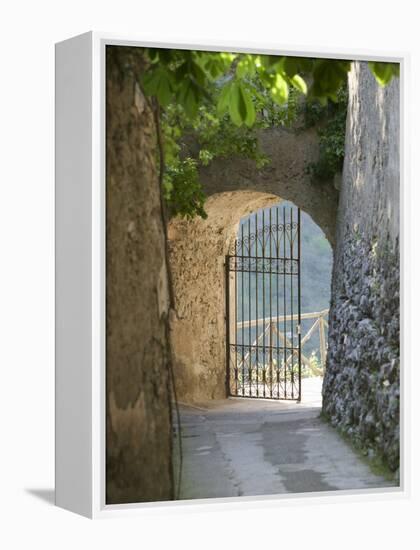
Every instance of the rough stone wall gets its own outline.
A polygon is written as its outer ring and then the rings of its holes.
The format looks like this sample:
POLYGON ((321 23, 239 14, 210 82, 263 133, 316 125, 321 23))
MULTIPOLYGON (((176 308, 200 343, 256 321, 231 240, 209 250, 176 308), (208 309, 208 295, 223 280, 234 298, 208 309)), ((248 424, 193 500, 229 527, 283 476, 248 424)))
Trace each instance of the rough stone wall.
POLYGON ((397 470, 399 463, 399 215, 399 83, 398 78, 385 88, 379 87, 365 63, 355 63, 349 77, 349 100, 344 167, 338 214, 336 242, 332 281, 332 300, 330 312, 327 367, 323 388, 323 411, 333 424, 343 431, 369 455, 381 457, 392 470, 397 470))
POLYGON ((181 402, 191 403, 227 397, 226 384, 226 336, 225 313, 225 258, 230 244, 236 235, 239 221, 241 217, 253 211, 279 202, 279 198, 273 195, 248 191, 239 191, 216 194, 207 199, 205 206, 208 218, 204 220, 198 217, 190 221, 177 218, 172 220, 169 225, 169 241, 176 314, 171 319, 171 335, 177 395, 181 402))
POLYGON ((159 182, 155 165, 156 145, 153 115, 133 77, 142 70, 141 50, 121 47, 107 47, 106 130, 106 404, 106 500, 108 504, 134 502, 167 500, 173 497, 171 461, 171 427, 170 394, 168 371, 168 287, 164 248, 164 230, 160 214, 159 182))

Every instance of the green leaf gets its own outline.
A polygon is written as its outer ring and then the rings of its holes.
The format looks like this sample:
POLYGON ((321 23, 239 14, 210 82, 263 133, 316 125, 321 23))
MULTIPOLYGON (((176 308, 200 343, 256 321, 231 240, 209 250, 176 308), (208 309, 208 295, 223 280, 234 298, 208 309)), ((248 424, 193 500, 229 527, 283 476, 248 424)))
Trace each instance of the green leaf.
POLYGON ((284 77, 281 73, 277 73, 274 77, 272 85, 270 92, 272 97, 275 102, 281 105, 287 102, 288 96, 288 92, 289 92, 287 83, 284 77))
POLYGON ((229 90, 228 102, 229 102, 228 108, 230 117, 233 123, 237 126, 244 124, 250 127, 254 124, 256 116, 251 94, 241 81, 233 81, 229 90))
POLYGON ((400 73, 400 64, 398 63, 394 63, 392 64, 393 68, 393 73, 395 77, 399 77, 400 73))
POLYGON ((189 65, 187 62, 183 62, 176 68, 175 73, 175 78, 177 82, 182 82, 183 79, 188 75, 189 65))
POLYGON ((174 58, 177 52, 174 50, 170 48, 159 48, 155 50, 158 54, 158 56, 160 61, 166 64, 169 64, 174 58))
POLYGON ((259 57, 258 55, 259 62, 261 66, 267 69, 271 69, 275 63, 276 64, 277 63, 282 59, 277 56, 271 55, 260 55, 259 57))
POLYGON ((207 76, 205 72, 199 64, 195 62, 191 62, 191 72, 195 79, 198 84, 202 86, 205 86, 207 78, 207 76))
POLYGON ((306 95, 307 93, 307 86, 305 81, 300 75, 296 74, 290 79, 291 84, 297 89, 297 90, 306 95))
POLYGON ((236 55, 227 53, 199 52, 195 52, 196 61, 202 68, 207 74, 210 80, 216 80, 225 74, 228 70, 232 62, 236 55))
POLYGON ((240 115, 243 122, 245 122, 245 121, 247 117, 247 103, 245 99, 245 95, 244 90, 242 84, 238 82, 238 92, 237 96, 238 102, 237 107, 240 115))
POLYGON ((315 61, 313 76, 314 80, 311 90, 311 96, 319 99, 323 104, 329 99, 336 102, 337 100, 337 94, 342 85, 344 84, 347 78, 347 74, 350 69, 351 63, 350 61, 320 59, 315 61))
POLYGON ((256 118, 255 108, 250 91, 243 85, 241 85, 241 92, 245 105, 246 111, 246 115, 244 120, 245 124, 249 127, 253 126, 256 118))
POLYGON ((216 110, 218 116, 221 116, 227 112, 229 108, 229 98, 232 85, 234 81, 230 80, 221 89, 217 103, 216 110))
POLYGON ((157 62, 159 58, 159 50, 156 48, 145 48, 145 53, 149 61, 153 63, 157 62))
POLYGON ((234 81, 230 89, 229 100, 229 114, 231 118, 233 123, 240 127, 245 120, 246 116, 246 106, 241 92, 239 83, 236 81, 234 81))
POLYGON ((287 76, 292 77, 296 75, 299 71, 299 58, 293 57, 284 57, 283 62, 283 68, 287 76))
POLYGON ((204 65, 204 69, 208 72, 212 79, 215 80, 221 76, 223 75, 225 68, 223 61, 219 59, 211 58, 209 59, 208 59, 204 65))
POLYGON ((185 79, 182 83, 178 89, 176 100, 181 104, 189 118, 192 119, 197 115, 199 104, 200 98, 200 94, 195 83, 189 79, 185 79))
POLYGON ((164 66, 158 66, 153 69, 149 69, 149 71, 144 74, 142 80, 145 91, 148 95, 152 95, 156 97, 161 105, 165 107, 169 104, 172 99, 173 95, 174 82, 173 75, 164 66))
POLYGON ((282 67, 287 76, 292 77, 300 73, 300 74, 311 71, 313 63, 311 59, 303 57, 284 57, 282 67))
POLYGON ((368 65, 380 86, 384 87, 391 81, 393 77, 399 75, 399 64, 390 63, 382 62, 369 62, 368 65))

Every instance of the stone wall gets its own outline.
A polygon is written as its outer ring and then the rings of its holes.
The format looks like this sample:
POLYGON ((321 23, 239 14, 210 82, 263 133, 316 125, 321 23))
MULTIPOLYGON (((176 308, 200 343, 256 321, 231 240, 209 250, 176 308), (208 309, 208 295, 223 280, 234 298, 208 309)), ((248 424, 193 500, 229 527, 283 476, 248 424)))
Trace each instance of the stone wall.
POLYGON ((173 497, 173 487, 171 461, 171 416, 168 368, 169 361, 168 284, 164 248, 164 227, 161 219, 159 184, 156 168, 156 144, 153 114, 134 78, 142 69, 141 48, 107 47, 106 190, 106 500, 108 504, 134 502, 167 500, 173 497))
POLYGON ((349 77, 349 103, 347 125, 345 159, 339 206, 332 283, 332 300, 330 313, 327 368, 323 386, 323 412, 330 421, 349 436, 353 442, 371 456, 380 456, 393 471, 399 467, 399 207, 399 83, 398 78, 385 88, 378 86, 366 63, 355 63, 349 77))

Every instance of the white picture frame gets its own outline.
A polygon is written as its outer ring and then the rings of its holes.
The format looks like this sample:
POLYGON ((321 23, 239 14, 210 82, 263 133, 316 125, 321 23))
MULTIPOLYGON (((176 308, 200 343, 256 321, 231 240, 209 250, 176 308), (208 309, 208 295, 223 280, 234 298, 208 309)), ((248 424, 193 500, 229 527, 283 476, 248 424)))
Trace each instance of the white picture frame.
POLYGON ((303 498, 308 502, 337 502, 342 499, 355 500, 397 499, 408 496, 410 483, 408 422, 410 406, 408 387, 410 375, 406 355, 408 333, 403 328, 408 313, 405 226, 407 222, 409 194, 408 183, 408 123, 407 106, 409 57, 407 53, 389 53, 359 50, 304 49, 280 44, 262 44, 215 42, 200 44, 168 43, 145 41, 138 37, 122 37, 104 33, 90 32, 56 44, 56 480, 56 505, 91 518, 99 518, 144 513, 148 510, 165 507, 218 506, 241 507, 251 500, 261 506, 293 505, 303 498), (401 251, 401 307, 402 327, 401 350, 401 488, 350 491, 331 493, 309 493, 305 495, 281 495, 224 499, 107 505, 105 501, 105 188, 105 49, 107 45, 166 47, 181 49, 205 49, 209 51, 237 51, 285 55, 338 58, 342 59, 390 61, 401 63, 401 202, 401 251))

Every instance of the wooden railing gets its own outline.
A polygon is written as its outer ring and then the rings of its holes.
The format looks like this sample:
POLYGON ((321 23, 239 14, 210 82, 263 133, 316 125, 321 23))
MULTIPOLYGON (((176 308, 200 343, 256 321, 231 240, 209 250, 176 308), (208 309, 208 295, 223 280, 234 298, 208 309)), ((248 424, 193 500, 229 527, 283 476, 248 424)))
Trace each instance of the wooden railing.
MULTIPOLYGON (((262 326, 262 331, 251 346, 258 346, 261 340, 271 334, 275 338, 279 337, 284 346, 293 347, 288 335, 278 329, 285 322, 298 321, 298 315, 283 316, 250 320, 235 323, 237 330, 253 327, 262 326)), ((306 313, 302 313, 300 317, 301 321, 313 319, 314 321, 304 335, 302 333, 301 344, 302 348, 318 330, 319 337, 321 370, 325 367, 327 347, 325 329, 328 329, 327 317, 330 309, 326 309, 318 312, 306 313)), ((313 368, 311 361, 305 354, 301 353, 302 363, 312 370, 313 368)), ((244 356, 242 363, 246 363, 248 356, 244 356)), ((293 358, 290 355, 288 362, 293 358)))

